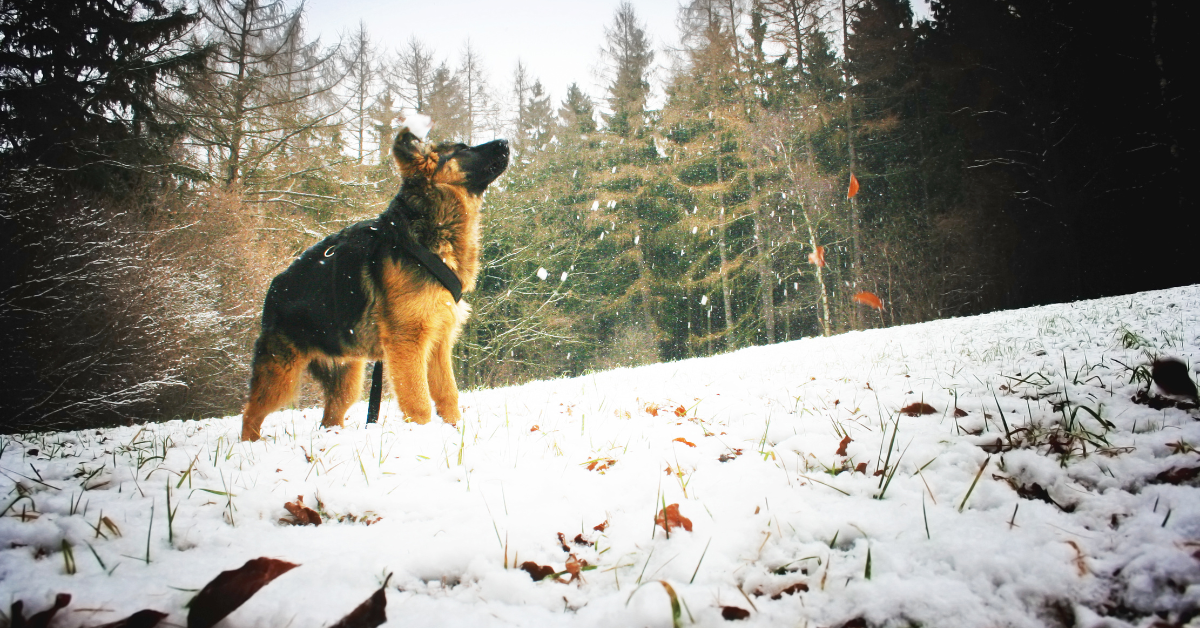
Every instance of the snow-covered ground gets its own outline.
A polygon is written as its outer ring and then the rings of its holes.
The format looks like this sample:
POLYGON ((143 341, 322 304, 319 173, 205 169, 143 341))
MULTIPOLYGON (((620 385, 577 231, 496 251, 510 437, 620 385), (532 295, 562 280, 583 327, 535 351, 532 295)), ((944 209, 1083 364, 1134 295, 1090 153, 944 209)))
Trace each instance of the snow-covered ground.
POLYGON ((4 437, 0 465, 0 609, 22 599, 28 612, 48 608, 58 592, 73 594, 54 626, 93 626, 148 608, 170 613, 169 624, 186 625, 185 603, 214 576, 261 555, 300 564, 265 587, 219 625, 231 627, 325 626, 337 621, 392 576, 386 595, 389 626, 671 626, 673 619, 665 581, 681 598, 681 625, 725 626, 722 606, 749 610, 745 626, 1120 626, 1181 625, 1200 610, 1200 469, 1198 412, 1136 404, 1151 356, 1170 355, 1200 363, 1200 287, 1192 287, 792 342, 719 356, 463 394, 464 420, 459 426, 402 424, 388 402, 382 426, 363 427, 365 403, 355 407, 344 430, 321 431, 317 409, 284 411, 267 418, 262 443, 239 443, 240 418, 141 425, 111 430, 4 437), (530 561, 561 571, 569 557, 557 535, 589 566, 578 583, 536 582, 516 565, 530 561), (298 495, 327 516, 320 527, 281 524, 298 495), (676 504, 693 529, 664 531, 654 520, 665 504, 676 504), (923 402, 934 413, 911 417, 898 411, 923 402))

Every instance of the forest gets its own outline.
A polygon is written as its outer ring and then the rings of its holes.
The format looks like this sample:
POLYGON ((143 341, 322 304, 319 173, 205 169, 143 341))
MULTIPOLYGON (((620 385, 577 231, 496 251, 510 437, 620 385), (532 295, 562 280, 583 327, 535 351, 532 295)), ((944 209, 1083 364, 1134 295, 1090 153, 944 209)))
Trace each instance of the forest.
POLYGON ((96 427, 140 421, 236 414, 245 400, 251 349, 267 284, 300 252, 331 232, 380 213, 400 185, 385 153, 407 110, 433 118, 432 138, 475 143, 505 136, 514 145, 513 163, 485 200, 483 272, 457 353, 458 384, 466 390, 709 355, 788 340, 1195 283, 1196 210, 1186 182, 1194 172, 1195 107, 1182 76, 1193 55, 1189 3, 1140 0, 1114 8, 1072 0, 935 0, 920 21, 907 0, 687 0, 680 5, 673 46, 657 46, 629 2, 616 6, 599 55, 604 93, 587 94, 584 75, 557 100, 523 62, 501 77, 485 71, 485 51, 413 37, 397 50, 379 47, 366 25, 336 41, 320 41, 307 31, 303 5, 282 0, 203 0, 199 5, 147 0, 1 0, 0 54, 0 432, 96 427), (661 108, 647 107, 652 88, 666 93, 661 108))

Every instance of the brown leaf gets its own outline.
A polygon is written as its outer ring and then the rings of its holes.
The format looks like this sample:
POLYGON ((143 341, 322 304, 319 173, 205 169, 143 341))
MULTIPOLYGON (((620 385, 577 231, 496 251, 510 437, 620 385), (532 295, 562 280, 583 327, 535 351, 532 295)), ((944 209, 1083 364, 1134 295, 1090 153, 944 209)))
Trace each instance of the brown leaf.
POLYGON ((1075 550, 1076 554, 1075 564, 1080 577, 1085 576, 1089 570, 1083 552, 1076 542, 1072 540, 1068 540, 1067 543, 1075 550))
POLYGON ((682 404, 674 410, 674 414, 678 417, 685 417, 687 414, 687 410, 682 404))
POLYGON ((60 593, 56 595, 55 600, 51 608, 37 613, 26 619, 23 612, 24 602, 20 600, 13 602, 10 608, 10 628, 47 628, 57 612, 69 604, 71 600, 71 595, 67 593, 60 593))
POLYGON ((860 616, 849 620, 838 626, 835 628, 868 628, 868 624, 864 618, 860 616))
POLYGON ((963 418, 969 416, 969 413, 955 406, 954 415, 955 418, 963 418))
POLYGON ((572 542, 577 545, 584 546, 592 546, 595 544, 583 538, 582 533, 575 536, 572 542))
POLYGON ((557 533, 557 534, 561 547, 564 552, 570 552, 570 548, 567 543, 565 536, 562 532, 557 533))
POLYGON ((847 435, 842 439, 836 452, 836 455, 841 456, 847 456, 846 448, 849 443, 854 441, 847 435))
POLYGON ((673 438, 673 442, 680 442, 690 447, 696 447, 695 444, 687 440, 683 437, 679 437, 674 439, 673 438))
POLYGON ((930 405, 922 402, 914 403, 899 410, 906 415, 912 417, 937 413, 937 410, 930 405))
POLYGON ((534 581, 540 581, 557 572, 552 567, 539 565, 531 560, 521 563, 520 568, 528 573, 534 581))
POLYGON ((296 502, 289 502, 285 503, 284 507, 294 518, 293 525, 320 525, 322 522, 320 515, 314 510, 305 506, 303 502, 303 496, 299 495, 296 502))
POLYGON ((1200 475, 1200 467, 1195 467, 1185 468, 1174 468, 1160 473, 1155 476, 1155 483, 1165 483, 1177 485, 1194 479, 1200 475))
POLYGON ((662 527, 669 533, 671 528, 682 527, 687 531, 692 532, 692 523, 688 518, 681 516, 678 503, 668 505, 660 512, 656 518, 656 524, 662 527))
POLYGON ((805 592, 809 590, 807 583, 794 583, 772 596, 771 599, 778 600, 784 595, 793 595, 800 592, 805 592))
POLYGON ((124 619, 114 622, 101 625, 93 628, 153 628, 158 625, 161 620, 166 618, 169 614, 147 609, 139 611, 124 619))
POLYGON ((867 469, 867 463, 863 462, 864 463, 858 463, 855 468, 855 472, 857 472, 865 474, 867 469))
POLYGON ((730 606, 721 606, 721 614, 724 619, 730 621, 747 619, 750 615, 749 611, 738 607, 730 606))
POLYGON ((330 628, 376 628, 387 621, 386 612, 386 589, 392 574, 388 574, 383 585, 366 600, 330 628))
POLYGON ((600 524, 594 526, 593 530, 601 532, 604 532, 608 525, 608 521, 606 520, 600 524))
POLYGON ((573 552, 565 564, 565 571, 571 576, 566 583, 577 582, 581 585, 584 581, 581 575, 582 568, 587 566, 587 561, 578 559, 573 552))
POLYGON ((243 604, 259 590, 276 578, 300 565, 274 559, 261 557, 247 561, 241 568, 222 572, 210 582, 191 600, 187 624, 188 628, 210 628, 243 604))

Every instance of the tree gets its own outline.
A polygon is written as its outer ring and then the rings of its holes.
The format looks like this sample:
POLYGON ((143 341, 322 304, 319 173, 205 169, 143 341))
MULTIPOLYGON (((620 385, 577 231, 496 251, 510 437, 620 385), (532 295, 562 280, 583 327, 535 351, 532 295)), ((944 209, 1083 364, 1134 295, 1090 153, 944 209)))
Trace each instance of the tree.
POLYGON ((451 139, 465 142, 471 134, 469 129, 470 118, 466 100, 460 80, 446 64, 442 63, 435 71, 428 99, 428 105, 425 112, 432 118, 434 125, 430 136, 436 139, 451 139))
POLYGON ((482 64, 481 57, 468 40, 465 44, 461 53, 458 74, 467 117, 466 128, 467 126, 466 142, 473 145, 481 132, 493 123, 489 122, 497 117, 489 90, 488 80, 482 64))
POLYGON ((625 0, 617 8, 611 25, 605 29, 606 44, 602 49, 602 55, 605 61, 605 76, 608 81, 609 106, 612 111, 606 118, 609 127, 622 136, 643 125, 642 116, 650 90, 649 77, 650 67, 654 58, 654 51, 645 30, 645 26, 639 22, 633 5, 625 0))
POLYGON ((162 86, 171 81, 177 82, 199 69, 209 51, 203 47, 189 47, 181 40, 200 16, 180 9, 170 10, 159 0, 89 0, 64 4, 35 0, 7 0, 0 18, 0 165, 5 170, 32 168, 53 170, 65 183, 97 191, 126 188, 146 169, 160 169, 173 162, 166 153, 181 130, 177 120, 164 113, 162 86))
POLYGON ((564 125, 571 132, 584 134, 594 132, 596 128, 594 107, 590 98, 578 87, 577 83, 572 83, 567 90, 566 98, 562 102, 557 114, 564 125))
POLYGON ((332 69, 341 45, 322 51, 318 42, 304 40, 301 7, 289 12, 281 0, 208 0, 205 16, 215 45, 204 79, 190 82, 178 107, 191 123, 191 144, 206 151, 210 166, 219 166, 220 177, 229 188, 251 178, 294 139, 313 132, 339 113, 344 103, 319 102, 339 84, 346 74, 332 69))
POLYGON ((435 70, 432 50, 413 34, 399 52, 391 76, 391 86, 409 106, 418 112, 424 113, 428 106, 428 98, 433 87, 435 70))
POLYGON ((375 57, 376 51, 372 45, 364 23, 360 22, 359 28, 349 45, 350 56, 343 61, 347 64, 346 82, 349 88, 348 109, 349 118, 348 123, 350 133, 355 144, 357 161, 361 164, 365 156, 364 147, 367 139, 372 105, 371 101, 378 73, 375 57))

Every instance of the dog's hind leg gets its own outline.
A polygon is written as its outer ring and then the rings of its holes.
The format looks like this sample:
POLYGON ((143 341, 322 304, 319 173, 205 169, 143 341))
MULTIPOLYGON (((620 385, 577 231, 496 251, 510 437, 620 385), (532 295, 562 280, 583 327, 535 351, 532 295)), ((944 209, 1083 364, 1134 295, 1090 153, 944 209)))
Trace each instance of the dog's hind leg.
POLYGON ((298 382, 306 360, 293 350, 271 351, 268 347, 269 343, 260 338, 256 345, 249 399, 243 411, 242 441, 257 441, 261 436, 260 429, 266 416, 278 409, 294 397, 298 382))
POLYGON ((446 424, 455 425, 461 417, 458 401, 458 393, 454 376, 451 352, 452 346, 450 339, 444 339, 433 346, 428 365, 428 378, 430 394, 436 404, 438 413, 446 424))
POLYGON ((327 428, 343 426, 345 414, 352 405, 357 402, 361 394, 364 369, 364 361, 360 359, 351 359, 338 362, 318 359, 309 364, 309 371, 322 386, 325 398, 325 409, 321 425, 327 428))

